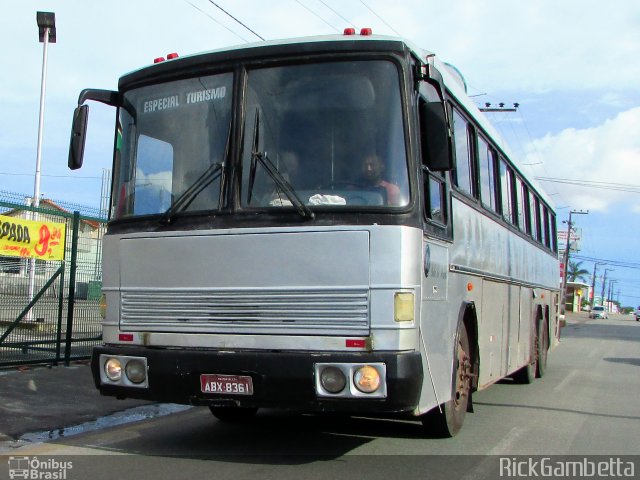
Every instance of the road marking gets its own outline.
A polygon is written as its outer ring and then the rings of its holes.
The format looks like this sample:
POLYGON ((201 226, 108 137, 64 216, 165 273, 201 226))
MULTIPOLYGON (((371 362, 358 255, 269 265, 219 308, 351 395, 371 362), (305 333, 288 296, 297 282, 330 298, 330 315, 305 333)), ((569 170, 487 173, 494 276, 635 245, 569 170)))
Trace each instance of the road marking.
POLYGON ((496 445, 486 454, 486 458, 480 462, 474 470, 461 477, 461 480, 481 480, 489 478, 495 478, 495 472, 496 460, 495 456, 503 456, 508 455, 516 441, 526 432, 526 429, 519 427, 513 427, 501 441, 496 445))
POLYGON ((553 390, 556 391, 560 391, 564 389, 568 383, 572 381, 577 375, 580 372, 576 370, 571 370, 562 381, 555 386, 553 390))

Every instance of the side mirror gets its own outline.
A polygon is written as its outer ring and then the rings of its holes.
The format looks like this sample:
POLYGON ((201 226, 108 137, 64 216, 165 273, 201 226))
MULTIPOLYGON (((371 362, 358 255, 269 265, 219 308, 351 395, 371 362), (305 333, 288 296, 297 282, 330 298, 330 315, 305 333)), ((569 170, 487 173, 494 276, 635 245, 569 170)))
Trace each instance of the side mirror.
POLYGON ((450 150, 450 141, 444 102, 428 102, 421 99, 419 108, 420 122, 420 131, 422 148, 423 162, 431 171, 447 171, 453 169, 453 165, 452 156, 450 150))
POLYGON ((86 135, 89 107, 86 105, 81 105, 76 108, 74 112, 69 151, 68 166, 72 171, 78 169, 82 166, 86 135))

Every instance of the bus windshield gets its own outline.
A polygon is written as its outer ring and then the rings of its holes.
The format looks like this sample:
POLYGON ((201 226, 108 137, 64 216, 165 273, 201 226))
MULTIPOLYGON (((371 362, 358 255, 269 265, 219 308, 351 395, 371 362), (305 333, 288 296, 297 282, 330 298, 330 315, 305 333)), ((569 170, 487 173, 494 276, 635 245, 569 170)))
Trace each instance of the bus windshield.
POLYGON ((240 182, 229 182, 229 187, 238 188, 239 208, 246 210, 297 208, 304 213, 326 208, 387 208, 407 206, 409 201, 409 184, 398 67, 389 60, 359 60, 248 69, 242 105, 233 101, 233 73, 193 78, 139 88, 125 93, 119 113, 119 131, 115 162, 112 219, 143 215, 163 215, 166 219, 180 212, 214 212, 224 207, 221 191, 226 162, 240 162, 240 182), (230 156, 231 120, 234 107, 242 110, 242 141, 238 160, 230 156))
POLYGON ((164 214, 171 209, 185 211, 214 211, 221 208, 221 180, 222 165, 226 159, 231 125, 233 73, 222 74, 164 83, 141 88, 125 93, 123 105, 119 110, 118 139, 115 162, 112 219, 142 215, 164 214))
POLYGON ((407 167, 398 69, 392 62, 377 60, 322 63, 264 68, 248 71, 242 162, 242 182, 241 201, 244 208, 286 207, 291 205, 291 199, 256 158, 267 159, 290 185, 298 198, 313 209, 325 207, 395 207, 407 205, 409 198, 407 167))

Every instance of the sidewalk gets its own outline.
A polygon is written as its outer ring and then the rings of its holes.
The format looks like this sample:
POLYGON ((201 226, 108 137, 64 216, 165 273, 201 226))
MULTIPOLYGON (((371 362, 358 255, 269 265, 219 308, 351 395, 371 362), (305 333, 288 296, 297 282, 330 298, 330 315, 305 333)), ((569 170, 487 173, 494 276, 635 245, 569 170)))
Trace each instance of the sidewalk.
POLYGON ((14 440, 26 433, 54 430, 68 426, 76 425, 96 419, 106 415, 150 402, 139 400, 118 400, 113 397, 101 396, 95 387, 88 362, 77 362, 68 367, 61 366, 53 367, 42 366, 24 367, 17 369, 0 371, 0 442, 14 440))

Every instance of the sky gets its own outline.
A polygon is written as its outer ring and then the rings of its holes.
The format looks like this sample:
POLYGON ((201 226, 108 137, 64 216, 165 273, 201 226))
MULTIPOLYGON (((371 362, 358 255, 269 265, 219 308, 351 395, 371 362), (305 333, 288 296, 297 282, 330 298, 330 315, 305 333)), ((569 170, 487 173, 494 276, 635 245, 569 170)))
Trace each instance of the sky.
MULTIPOLYGON (((591 273, 596 261, 608 263, 597 267, 596 292, 601 290, 601 274, 607 269, 607 279, 615 279, 614 291, 623 305, 640 305, 640 146, 640 1, 624 0, 395 0, 214 0, 217 4, 266 40, 339 33, 346 27, 371 27, 376 34, 402 36, 459 68, 477 105, 519 104, 517 112, 487 114, 508 142, 521 169, 540 183, 555 204, 559 230, 566 230, 570 211, 589 211, 586 215, 572 214, 572 221, 581 232, 580 251, 571 254, 591 273)), ((0 41, 4 48, 0 82, 0 190, 33 196, 36 161, 43 46, 38 40, 36 11, 51 11, 56 13, 57 43, 49 45, 42 150, 41 193, 47 198, 96 207, 100 206, 103 171, 112 165, 114 111, 92 102, 84 168, 71 173, 66 167, 72 113, 82 88, 116 89, 119 77, 173 51, 185 55, 260 40, 255 34, 232 19, 208 0, 111 0, 105 3, 88 0, 3 0, 0 41)))

